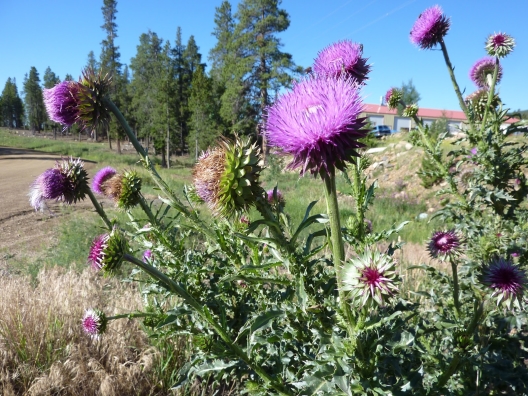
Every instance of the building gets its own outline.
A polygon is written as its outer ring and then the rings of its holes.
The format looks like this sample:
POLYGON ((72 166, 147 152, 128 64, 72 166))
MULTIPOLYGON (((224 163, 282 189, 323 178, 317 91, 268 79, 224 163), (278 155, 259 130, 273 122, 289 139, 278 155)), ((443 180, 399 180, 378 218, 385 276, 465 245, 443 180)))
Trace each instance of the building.
MULTIPOLYGON (((408 131, 416 127, 413 119, 397 115, 397 109, 390 110, 386 105, 370 104, 364 104, 364 111, 361 116, 369 118, 372 127, 379 125, 387 125, 394 131, 408 131)), ((442 118, 446 118, 450 132, 456 132, 464 129, 463 125, 466 121, 466 117, 463 111, 449 110, 439 110, 435 109, 419 108, 417 116, 422 119, 424 125, 431 125, 434 121, 442 118)))

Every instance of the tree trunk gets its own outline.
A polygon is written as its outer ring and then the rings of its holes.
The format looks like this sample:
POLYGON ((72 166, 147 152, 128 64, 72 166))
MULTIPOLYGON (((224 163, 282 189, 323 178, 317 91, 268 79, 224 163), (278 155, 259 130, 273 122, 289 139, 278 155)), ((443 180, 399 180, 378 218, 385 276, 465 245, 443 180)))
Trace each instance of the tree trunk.
MULTIPOLYGON (((266 59, 264 55, 265 54, 261 54, 260 65, 259 69, 261 74, 261 90, 260 94, 261 98, 261 114, 263 114, 265 109, 269 104, 268 92, 267 87, 267 81, 262 81, 262 76, 264 76, 266 72, 266 59)), ((262 153, 263 163, 267 165, 267 158, 269 154, 269 148, 267 142, 267 138, 265 132, 265 119, 263 116, 261 119, 261 124, 257 128, 257 132, 262 138, 262 153)))
POLYGON ((117 145, 117 152, 118 154, 122 154, 120 140, 119 136, 117 136, 117 141, 116 139, 117 145))

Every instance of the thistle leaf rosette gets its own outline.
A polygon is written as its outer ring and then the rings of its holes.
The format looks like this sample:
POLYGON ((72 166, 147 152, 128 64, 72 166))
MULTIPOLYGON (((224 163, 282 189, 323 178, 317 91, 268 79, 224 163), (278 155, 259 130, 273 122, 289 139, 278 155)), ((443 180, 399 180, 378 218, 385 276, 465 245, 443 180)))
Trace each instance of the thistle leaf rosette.
POLYGON ((82 327, 85 332, 92 337, 96 338, 105 332, 107 326, 108 320, 106 316, 102 311, 95 309, 88 309, 85 313, 82 320, 82 327))
POLYGON ((393 109, 397 108, 401 101, 403 97, 403 92, 401 89, 395 88, 393 87, 388 90, 385 95, 385 100, 389 109, 393 109))
POLYGON ((193 193, 207 204, 215 216, 229 218, 240 215, 256 202, 257 197, 262 196, 263 192, 259 182, 260 173, 263 168, 259 165, 260 159, 260 149, 247 138, 237 138, 233 142, 226 140, 220 140, 218 146, 205 152, 200 158, 193 171, 194 189, 193 193))
POLYGON ((109 92, 111 84, 111 78, 109 74, 103 75, 101 70, 97 75, 92 68, 87 68, 82 73, 82 77, 79 82, 78 87, 78 120, 82 125, 84 129, 94 130, 98 128, 106 128, 110 120, 110 113, 104 103, 103 99, 109 92))
POLYGON ((130 251, 128 242, 122 232, 119 229, 115 228, 111 232, 100 235, 95 238, 91 245, 88 257, 88 264, 94 269, 98 271, 100 270, 107 274, 111 274, 118 271, 123 261, 124 255, 130 251))
POLYGON ((84 162, 80 159, 74 159, 71 157, 68 159, 64 159, 57 161, 55 167, 47 170, 37 177, 33 183, 29 193, 30 203, 36 210, 45 208, 45 200, 54 199, 68 204, 72 204, 84 199, 89 189, 88 182, 88 175, 84 167, 84 162))
POLYGON ((497 297, 497 306, 504 304, 507 308, 511 310, 515 307, 521 310, 523 298, 528 286, 528 280, 526 272, 517 265, 510 261, 500 257, 493 260, 484 268, 480 277, 481 282, 493 290, 492 297, 497 297))
POLYGON ((398 290, 397 284, 399 281, 396 270, 396 264, 393 258, 376 250, 371 250, 367 249, 363 254, 346 262, 343 268, 343 279, 342 290, 349 291, 349 297, 352 299, 353 305, 359 308, 374 306, 384 306, 387 299, 395 294, 398 290))
POLYGON ((489 55, 494 56, 501 58, 507 56, 511 52, 512 52, 515 46, 515 41, 513 37, 504 33, 500 32, 489 35, 487 39, 485 44, 485 48, 489 55))

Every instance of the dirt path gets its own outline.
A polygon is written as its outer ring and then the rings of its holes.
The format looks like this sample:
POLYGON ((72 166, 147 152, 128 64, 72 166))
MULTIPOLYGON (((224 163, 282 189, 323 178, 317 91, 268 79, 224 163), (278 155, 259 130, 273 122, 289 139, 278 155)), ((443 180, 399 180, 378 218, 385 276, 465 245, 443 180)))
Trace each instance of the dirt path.
MULTIPOLYGON (((56 234, 57 227, 64 218, 70 216, 70 211, 63 211, 60 203, 52 202, 47 202, 51 211, 37 212, 30 206, 28 196, 30 186, 37 176, 45 170, 54 166, 56 160, 62 158, 57 155, 30 150, 0 147, 0 269, 5 268, 9 260, 14 259, 18 262, 31 259, 43 253, 45 247, 52 245, 56 234)), ((75 205, 77 210, 88 211, 93 210, 89 199, 75 205)), ((98 168, 94 162, 85 162, 85 168, 91 173, 98 168)))

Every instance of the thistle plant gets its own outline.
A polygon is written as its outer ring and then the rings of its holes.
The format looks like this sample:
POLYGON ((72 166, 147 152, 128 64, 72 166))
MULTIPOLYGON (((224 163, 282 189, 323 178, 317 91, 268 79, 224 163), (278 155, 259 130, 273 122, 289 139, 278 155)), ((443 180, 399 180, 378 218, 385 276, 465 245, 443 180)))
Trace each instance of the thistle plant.
MULTIPOLYGON (((504 131, 501 126, 508 116, 494 90, 503 72, 498 60, 513 51, 514 39, 502 32, 488 37, 485 49, 490 57, 475 63, 470 73, 480 92, 478 96, 462 99, 444 40, 452 23, 438 5, 423 11, 412 28, 411 41, 424 51, 440 45, 461 108, 468 116, 466 136, 458 139, 451 154, 457 165, 453 172, 441 152, 446 135, 433 142, 419 117, 418 104, 404 103, 404 115, 413 118, 419 130, 421 142, 438 173, 448 180, 448 187, 439 193, 449 197, 445 206, 435 215, 445 221, 445 229, 434 232, 427 244, 433 263, 410 268, 424 271, 423 288, 406 291, 402 285, 401 265, 393 255, 400 245, 391 239, 405 224, 387 231, 367 226, 366 216, 375 197, 376 183, 367 181, 368 159, 359 140, 367 135, 360 91, 370 70, 361 45, 346 40, 326 47, 317 56, 311 77, 300 79, 265 112, 264 129, 269 145, 290 160, 287 170, 299 169, 302 176, 320 177, 327 204, 327 214, 311 214, 315 201, 309 205, 300 224, 291 224, 283 194, 276 188, 266 191, 259 183, 263 171, 259 148, 249 137, 222 139, 202 153, 193 171, 193 182, 180 198, 159 175, 151 160, 115 104, 107 96, 109 77, 86 70, 78 83, 61 85, 48 93, 49 113, 66 125, 72 121, 89 128, 108 123, 114 115, 138 153, 142 165, 158 189, 161 204, 145 201, 137 172, 103 168, 93 178, 92 191, 110 198, 129 216, 130 224, 110 222, 88 186, 86 174, 79 171, 78 160, 53 168, 37 178, 30 194, 32 205, 39 209, 48 198, 73 203, 88 194, 109 230, 93 240, 87 264, 106 275, 115 275, 133 267, 130 281, 138 281, 145 296, 145 312, 125 313, 111 317, 93 309, 86 312, 81 325, 90 336, 103 337, 107 322, 124 318, 142 318, 155 334, 183 334, 191 339, 189 362, 181 368, 174 389, 194 382, 196 376, 215 384, 235 381, 247 395, 472 394, 499 392, 527 395, 528 369, 518 362, 527 357, 522 347, 526 321, 526 273, 528 219, 525 144, 507 140, 520 129, 514 122, 504 131), (344 228, 341 224, 336 179, 342 176, 349 184, 355 207, 344 228), (137 205, 148 216, 138 215, 137 205)), ((391 109, 402 103, 401 91, 392 87, 385 96, 391 109)))

